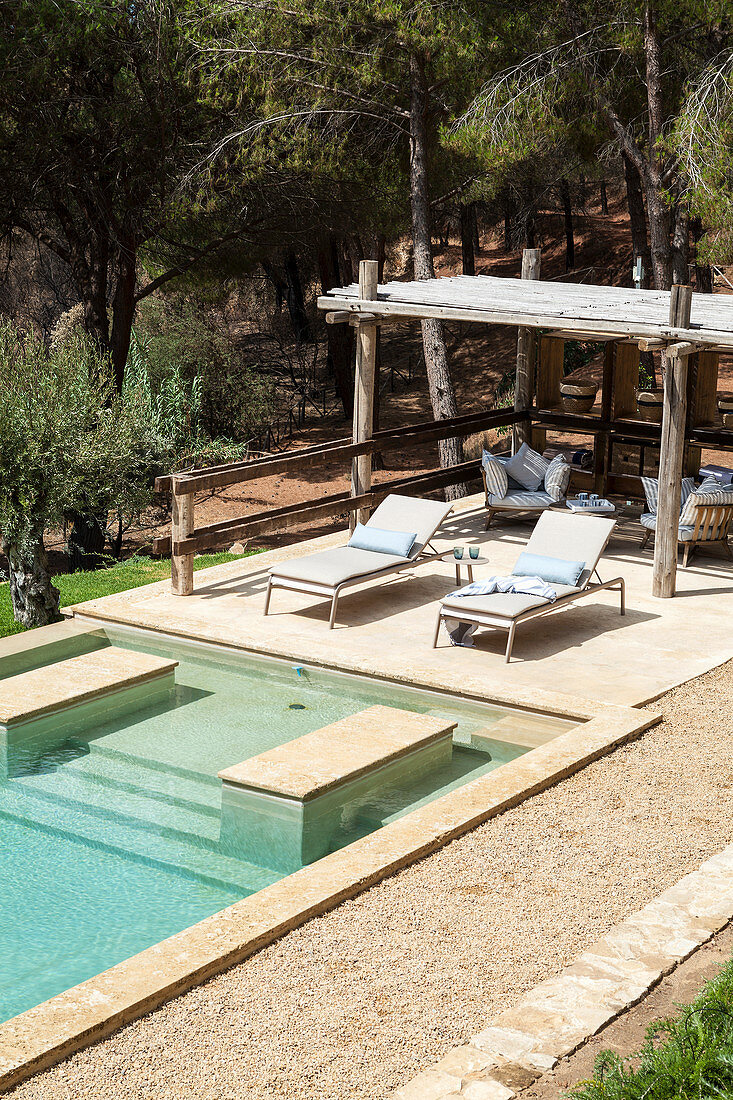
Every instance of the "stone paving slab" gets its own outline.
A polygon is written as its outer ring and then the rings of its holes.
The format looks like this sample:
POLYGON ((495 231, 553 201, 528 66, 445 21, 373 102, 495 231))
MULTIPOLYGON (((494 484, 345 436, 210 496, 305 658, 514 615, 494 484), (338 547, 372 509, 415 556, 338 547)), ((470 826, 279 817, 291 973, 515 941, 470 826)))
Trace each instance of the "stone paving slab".
POLYGON ((616 927, 558 975, 543 982, 523 996, 514 1007, 500 1014, 467 1044, 449 1051, 440 1061, 395 1091, 396 1100, 510 1100, 625 1010, 640 1001, 653 985, 733 919, 733 848, 732 844, 616 927))
POLYGON ((171 677, 179 662, 149 654, 111 646, 61 661, 51 666, 38 668, 9 677, 3 681, 0 693, 0 725, 8 726, 53 713, 62 709, 161 677, 171 677))
POLYGON ((418 713, 377 704, 365 710, 250 758, 219 772, 219 778, 226 783, 256 791, 261 791, 304 802, 362 776, 372 769, 416 754, 440 741, 445 742, 445 750, 450 756, 452 735, 457 723, 418 713))

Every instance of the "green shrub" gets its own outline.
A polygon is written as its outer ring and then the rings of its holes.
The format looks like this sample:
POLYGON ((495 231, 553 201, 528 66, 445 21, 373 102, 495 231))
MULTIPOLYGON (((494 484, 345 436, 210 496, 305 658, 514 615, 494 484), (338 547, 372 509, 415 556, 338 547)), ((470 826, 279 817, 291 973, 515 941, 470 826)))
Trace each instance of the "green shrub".
POLYGON ((178 433, 185 425, 176 403, 184 396, 190 436, 201 447, 205 438, 212 447, 217 440, 223 440, 225 447, 245 443, 271 418, 273 407, 272 383, 249 366, 238 352, 232 339, 208 308, 194 299, 180 295, 166 300, 150 299, 140 311, 135 337, 136 354, 144 361, 152 393, 169 428, 178 433))
POLYGON ((733 1095, 733 959, 704 989, 692 1005, 684 1007, 676 1017, 657 1023, 648 1029, 645 1044, 636 1055, 624 1060, 613 1052, 603 1051, 596 1060, 593 1079, 582 1083, 567 1094, 573 1100, 729 1100, 733 1095))

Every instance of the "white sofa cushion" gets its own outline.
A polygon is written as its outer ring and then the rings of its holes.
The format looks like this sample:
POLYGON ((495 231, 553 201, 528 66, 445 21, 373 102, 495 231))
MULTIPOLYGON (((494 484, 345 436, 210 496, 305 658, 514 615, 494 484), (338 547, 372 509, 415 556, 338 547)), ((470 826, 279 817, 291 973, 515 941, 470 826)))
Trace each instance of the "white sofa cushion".
POLYGON ((564 455, 560 454, 553 458, 546 471, 544 479, 544 489, 555 502, 560 501, 566 494, 570 478, 571 468, 564 455))
POLYGON ((530 491, 536 491, 542 486, 549 464, 540 454, 529 447, 527 443, 523 443, 517 452, 505 464, 506 473, 526 489, 530 491))
POLYGON ((508 477, 504 463, 502 462, 489 451, 484 449, 482 455, 482 466, 485 476, 487 493, 489 497, 489 502, 492 503, 494 499, 501 500, 506 496, 508 489, 508 477))

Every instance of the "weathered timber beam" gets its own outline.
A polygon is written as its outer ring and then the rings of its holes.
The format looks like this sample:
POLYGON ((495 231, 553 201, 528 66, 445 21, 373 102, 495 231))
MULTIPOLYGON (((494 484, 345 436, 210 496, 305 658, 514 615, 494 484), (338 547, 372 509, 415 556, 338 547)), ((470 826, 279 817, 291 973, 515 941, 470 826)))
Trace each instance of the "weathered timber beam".
MULTIPOLYGON (((535 312, 513 306, 486 307, 484 302, 474 307, 463 305, 457 306, 432 303, 378 300, 369 302, 358 299, 323 296, 318 299, 318 308, 322 310, 346 310, 352 313, 373 312, 378 318, 411 319, 435 318, 448 321, 459 321, 549 329, 562 329, 568 333, 585 333, 591 328, 598 333, 599 338, 606 336, 618 339, 661 339, 667 342, 682 340, 691 335, 688 328, 672 324, 662 325, 643 320, 630 319, 625 321, 604 318, 574 317, 556 312, 543 312, 543 304, 539 301, 535 312)), ((730 334, 719 329, 701 330, 696 326, 694 333, 697 342, 706 347, 726 347, 729 351, 733 345, 730 334)))
POLYGON ((666 349, 666 353, 669 358, 679 358, 688 357, 704 349, 705 346, 697 343, 685 341, 669 344, 666 349))

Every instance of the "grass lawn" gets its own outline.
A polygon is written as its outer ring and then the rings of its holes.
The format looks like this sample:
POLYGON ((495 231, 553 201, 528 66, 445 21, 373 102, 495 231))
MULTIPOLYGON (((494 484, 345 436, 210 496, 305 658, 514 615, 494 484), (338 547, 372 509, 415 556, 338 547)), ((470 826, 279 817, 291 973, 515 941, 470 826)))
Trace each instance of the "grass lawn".
MULTIPOLYGON (((60 603, 62 608, 70 605, 105 596, 169 578, 171 573, 171 562, 166 560, 156 560, 143 557, 133 557, 127 561, 116 564, 110 567, 92 571, 58 575, 54 579, 54 583, 60 590, 60 603)), ((0 637, 21 632, 23 628, 13 619, 9 583, 0 583, 0 637)), ((228 561, 235 560, 235 556, 224 553, 197 556, 194 560, 194 570, 206 568, 228 561)))
POLYGON ((682 1008, 678 1016, 649 1027, 645 1045, 633 1058, 623 1059, 607 1050, 597 1057, 593 1079, 578 1086, 566 1094, 569 1100, 729 1100, 733 1095, 733 960, 726 965, 718 976, 708 983, 693 1004, 682 1008))

